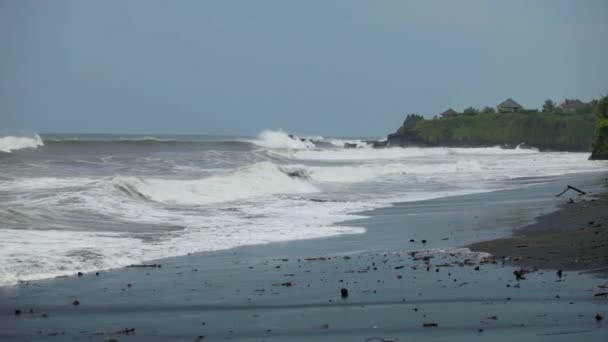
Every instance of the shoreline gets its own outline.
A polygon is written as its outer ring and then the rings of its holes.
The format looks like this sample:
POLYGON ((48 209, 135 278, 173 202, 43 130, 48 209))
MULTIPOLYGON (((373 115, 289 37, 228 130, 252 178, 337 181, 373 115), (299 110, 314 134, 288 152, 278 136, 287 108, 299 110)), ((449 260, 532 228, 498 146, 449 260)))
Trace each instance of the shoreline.
POLYGON ((538 269, 569 270, 593 272, 608 276, 608 191, 605 187, 599 192, 580 196, 570 197, 566 193, 563 197, 564 203, 558 206, 556 211, 537 217, 534 223, 519 228, 513 231, 512 236, 478 242, 467 246, 473 251, 485 252, 505 260, 515 266, 530 267, 538 269))
POLYGON ((565 182, 596 190, 599 174, 548 178, 545 182, 528 187, 415 202, 396 203, 392 206, 361 213, 366 218, 342 222, 342 225, 366 227, 368 233, 241 247, 225 251, 205 252, 153 261, 163 267, 132 267, 44 280, 0 288, 0 341, 40 340, 49 341, 79 340, 110 341, 204 341, 208 340, 257 341, 365 341, 375 337, 385 340, 457 341, 490 340, 498 342, 543 340, 550 337, 551 341, 604 341, 608 325, 595 319, 596 314, 608 315, 608 302, 604 296, 606 282, 591 275, 565 271, 562 280, 554 272, 532 271, 523 281, 514 277, 512 264, 503 264, 483 253, 472 253, 460 247, 512 233, 513 229, 529 224, 540 214, 554 212, 558 201, 554 197, 565 182))

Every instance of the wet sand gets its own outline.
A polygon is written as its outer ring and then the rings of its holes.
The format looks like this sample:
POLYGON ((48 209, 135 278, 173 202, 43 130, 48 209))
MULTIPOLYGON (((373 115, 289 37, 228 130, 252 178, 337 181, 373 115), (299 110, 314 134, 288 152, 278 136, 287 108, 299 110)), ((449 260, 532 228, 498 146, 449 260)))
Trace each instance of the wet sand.
POLYGON ((470 246, 471 250, 487 252, 499 257, 507 258, 512 264, 538 268, 572 270, 587 270, 608 273, 608 193, 604 192, 600 194, 593 194, 582 196, 564 196, 563 203, 557 211, 538 217, 535 223, 519 229, 515 231, 514 236, 476 243, 470 246))
POLYGON ((531 224, 540 213, 548 217, 563 200, 553 197, 567 184, 576 184, 585 189, 600 190, 603 179, 598 175, 548 178, 545 183, 521 189, 398 204, 368 213, 368 218, 343 224, 367 227, 367 233, 330 238, 253 246, 154 261, 159 267, 134 267, 39 281, 0 288, 0 341, 56 341, 75 340, 98 341, 329 341, 521 341, 605 341, 608 334, 608 319, 596 319, 608 315, 608 283, 595 275, 567 270, 559 277, 554 270, 533 270, 518 278, 513 273, 520 268, 484 253, 472 253, 461 246, 510 234, 513 229, 531 224))

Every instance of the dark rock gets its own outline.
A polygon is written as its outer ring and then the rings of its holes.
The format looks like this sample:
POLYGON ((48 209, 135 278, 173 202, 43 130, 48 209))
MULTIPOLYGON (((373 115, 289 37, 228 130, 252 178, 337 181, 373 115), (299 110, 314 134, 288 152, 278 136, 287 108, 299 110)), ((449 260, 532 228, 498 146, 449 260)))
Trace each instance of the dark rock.
POLYGON ((600 321, 603 320, 604 316, 599 313, 597 313, 595 317, 596 321, 600 321))
POLYGON ((133 335, 135 332, 135 328, 125 328, 125 329, 118 331, 115 333, 120 334, 133 335))
POLYGON ((561 279, 563 274, 562 270, 560 268, 557 272, 557 276, 561 279))
POLYGON ((423 239, 421 242, 424 244, 426 244, 427 241, 423 239))
POLYGON ((80 305, 80 302, 78 300, 74 300, 72 303, 72 305, 76 306, 80 305))
POLYGON ((437 327, 438 325, 438 323, 430 322, 428 323, 423 323, 423 327, 437 327))
POLYGON ((17 316, 21 315, 21 310, 20 309, 16 309, 15 311, 15 315, 17 316))
POLYGON ((77 274, 80 278, 81 276, 82 278, 83 274, 82 272, 78 272, 77 274))
POLYGON ((525 278, 525 274, 530 272, 528 271, 530 270, 522 269, 524 268, 517 270, 513 271, 514 276, 515 274, 516 280, 524 280, 525 278))
POLYGON ((348 289, 344 288, 341 288, 340 293, 341 293, 341 297, 343 298, 347 298, 348 296, 348 289))

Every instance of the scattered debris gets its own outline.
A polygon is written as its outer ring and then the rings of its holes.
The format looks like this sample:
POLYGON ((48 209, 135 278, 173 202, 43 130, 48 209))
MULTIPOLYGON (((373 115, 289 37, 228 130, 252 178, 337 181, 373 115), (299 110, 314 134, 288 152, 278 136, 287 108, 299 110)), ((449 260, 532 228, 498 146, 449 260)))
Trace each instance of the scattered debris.
POLYGON ((567 187, 564 191, 557 195, 555 196, 558 197, 559 197, 569 190, 571 189, 578 192, 582 195, 586 195, 587 193, 570 185, 567 185, 567 187))
POLYGON ((289 287, 293 286, 293 282, 287 282, 283 283, 276 283, 272 285, 274 286, 282 286, 289 287))
POLYGON ((525 278, 525 274, 530 272, 529 270, 521 268, 521 269, 513 271, 513 273, 515 276, 517 280, 524 280, 525 278))

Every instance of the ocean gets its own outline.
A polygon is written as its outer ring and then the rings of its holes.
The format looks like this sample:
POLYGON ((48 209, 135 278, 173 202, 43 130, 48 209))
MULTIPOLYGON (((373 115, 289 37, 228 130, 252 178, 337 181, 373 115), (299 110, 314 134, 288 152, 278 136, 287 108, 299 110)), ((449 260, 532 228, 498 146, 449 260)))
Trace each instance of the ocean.
POLYGON ((561 175, 599 171, 608 167, 606 161, 588 161, 589 153, 541 152, 535 149, 471 148, 374 148, 364 140, 315 137, 292 137, 281 131, 265 131, 254 137, 95 135, 40 135, 0 136, 0 285, 126 266, 161 258, 275 242, 328 237, 346 234, 365 234, 366 228, 347 225, 345 221, 364 217, 362 211, 387 207, 397 202, 407 202, 531 186, 561 175))

